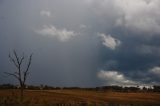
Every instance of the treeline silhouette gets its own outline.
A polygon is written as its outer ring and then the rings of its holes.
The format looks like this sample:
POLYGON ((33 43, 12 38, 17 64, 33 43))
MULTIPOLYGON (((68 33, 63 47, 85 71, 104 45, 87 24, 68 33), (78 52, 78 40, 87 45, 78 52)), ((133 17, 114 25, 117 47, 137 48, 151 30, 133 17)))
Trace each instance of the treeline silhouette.
MULTIPOLYGON (((78 90, 88 90, 99 91, 103 91, 103 92, 107 91, 122 92, 160 92, 160 87, 159 85, 155 85, 150 87, 138 87, 140 86, 135 87, 131 86, 131 87, 118 86, 114 85, 116 86, 105 86, 90 88, 73 87, 56 87, 45 85, 36 86, 34 85, 29 85, 25 87, 27 88, 25 89, 32 90, 75 90, 73 89, 78 90)), ((15 85, 9 84, 4 84, 0 85, 0 87, 1 91, 3 89, 20 89, 20 87, 15 85)))

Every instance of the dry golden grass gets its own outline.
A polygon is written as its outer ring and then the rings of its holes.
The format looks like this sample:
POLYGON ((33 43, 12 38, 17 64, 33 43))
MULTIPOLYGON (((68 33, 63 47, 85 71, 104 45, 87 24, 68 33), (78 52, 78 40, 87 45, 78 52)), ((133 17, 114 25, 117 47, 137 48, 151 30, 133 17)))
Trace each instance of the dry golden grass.
POLYGON ((18 95, 18 90, 0 90, 0 106, 71 106, 69 105, 76 106, 89 106, 87 105, 94 106, 160 106, 160 93, 130 93, 110 92, 100 92, 96 91, 78 90, 34 90, 26 90, 25 93, 25 97, 23 102, 20 102, 19 93, 18 95))

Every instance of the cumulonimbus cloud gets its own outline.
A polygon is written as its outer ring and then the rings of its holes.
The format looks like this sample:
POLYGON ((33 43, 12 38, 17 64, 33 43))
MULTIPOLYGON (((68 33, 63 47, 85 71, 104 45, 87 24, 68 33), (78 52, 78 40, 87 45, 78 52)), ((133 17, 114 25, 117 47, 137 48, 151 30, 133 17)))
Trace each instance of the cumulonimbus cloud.
POLYGON ((94 0, 89 0, 88 4, 89 3, 91 7, 92 8, 93 8, 96 13, 96 14, 100 15, 99 17, 103 16, 103 20, 106 16, 106 20, 104 21, 113 22, 114 24, 110 26, 114 27, 116 26, 118 27, 122 27, 130 31, 136 32, 137 33, 142 32, 160 33, 160 11, 159 13, 160 7, 160 1, 158 0, 104 0, 100 1, 94 0), (112 10, 112 12, 107 11, 109 10, 112 10))
POLYGON ((42 28, 44 29, 38 30, 36 30, 36 34, 37 33, 44 36, 55 37, 59 39, 60 41, 65 42, 71 39, 75 36, 76 36, 76 33, 74 31, 70 31, 64 28, 65 29, 58 29, 54 26, 53 25, 47 26, 46 25, 42 28))
POLYGON ((106 35, 102 33, 98 33, 98 36, 100 36, 102 40, 102 44, 107 47, 113 50, 115 50, 121 43, 121 41, 115 38, 110 35, 106 35))
POLYGON ((106 83, 106 84, 113 85, 133 85, 136 83, 133 81, 128 79, 122 74, 117 71, 106 71, 103 70, 99 71, 97 75, 98 77, 99 78, 107 82, 106 83))
POLYGON ((127 28, 133 29, 135 31, 151 32, 160 33, 160 19, 158 17, 160 16, 159 11, 160 8, 159 7, 160 3, 159 0, 122 0, 115 0, 115 4, 119 9, 120 7, 121 12, 123 13, 123 17, 118 18, 117 20, 117 24, 119 24, 121 26, 125 26, 127 28))

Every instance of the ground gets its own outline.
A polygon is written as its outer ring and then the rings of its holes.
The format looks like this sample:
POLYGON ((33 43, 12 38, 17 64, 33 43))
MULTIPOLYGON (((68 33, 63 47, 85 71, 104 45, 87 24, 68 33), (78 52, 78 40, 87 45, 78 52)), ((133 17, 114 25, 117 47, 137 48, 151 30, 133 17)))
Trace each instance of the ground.
POLYGON ((19 91, 17 90, 0 90, 0 106, 89 106, 87 105, 92 106, 160 106, 160 93, 131 93, 113 92, 109 91, 107 92, 99 91, 79 90, 26 90, 24 96, 25 94, 23 102, 20 102, 19 93, 19 91))

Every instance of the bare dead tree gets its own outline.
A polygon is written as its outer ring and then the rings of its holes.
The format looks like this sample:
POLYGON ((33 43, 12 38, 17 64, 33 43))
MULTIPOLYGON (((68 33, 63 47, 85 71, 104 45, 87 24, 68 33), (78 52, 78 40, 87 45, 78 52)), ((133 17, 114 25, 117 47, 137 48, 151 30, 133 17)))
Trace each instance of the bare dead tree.
POLYGON ((29 74, 29 69, 31 65, 32 57, 33 53, 32 55, 31 53, 28 59, 27 65, 25 69, 23 69, 22 65, 25 59, 24 52, 22 56, 18 56, 17 52, 14 50, 13 51, 13 57, 10 53, 9 56, 9 58, 12 63, 13 63, 16 68, 16 71, 12 73, 8 72, 6 72, 4 73, 10 76, 12 76, 18 80, 20 87, 20 96, 22 101, 23 99, 25 86, 26 80, 29 74))

